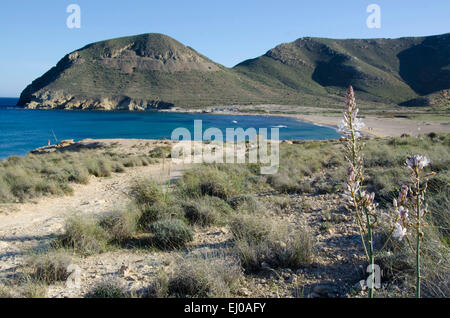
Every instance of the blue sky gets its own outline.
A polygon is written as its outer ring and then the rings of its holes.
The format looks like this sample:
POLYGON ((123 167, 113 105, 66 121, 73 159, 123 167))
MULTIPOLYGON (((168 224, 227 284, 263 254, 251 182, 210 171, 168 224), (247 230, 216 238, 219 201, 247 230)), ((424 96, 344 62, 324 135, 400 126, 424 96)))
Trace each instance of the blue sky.
POLYGON ((343 1, 329 0, 238 0, 131 0, 127 1, 79 0, 42 0, 38 1, 24 0, 0 0, 0 96, 17 97, 24 87, 55 64, 66 54, 92 42, 122 36, 153 32, 164 33, 193 48, 217 62, 230 67, 246 59, 257 57, 278 44, 291 41, 304 36, 340 38, 361 38, 415 36, 438 34, 450 32, 450 0, 369 0, 347 0, 343 1), (373 2, 381 7, 382 24, 380 29, 369 29, 366 25, 366 7, 373 2), (67 6, 73 3, 81 6, 81 29, 70 29, 66 27, 67 6))

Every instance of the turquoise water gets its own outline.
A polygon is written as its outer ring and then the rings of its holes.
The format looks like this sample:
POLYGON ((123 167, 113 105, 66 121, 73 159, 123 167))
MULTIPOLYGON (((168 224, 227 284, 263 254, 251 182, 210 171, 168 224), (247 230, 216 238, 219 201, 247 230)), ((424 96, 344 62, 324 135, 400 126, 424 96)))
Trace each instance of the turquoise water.
POLYGON ((203 130, 211 127, 216 127, 222 130, 224 134, 226 128, 263 128, 280 127, 280 139, 285 140, 331 139, 340 137, 334 128, 319 126, 289 118, 266 116, 243 116, 146 112, 67 111, 61 110, 27 110, 14 107, 18 99, 0 98, 0 158, 5 158, 12 155, 24 155, 33 149, 47 145, 49 139, 55 144, 55 135, 58 140, 69 139, 81 140, 85 138, 102 139, 115 138, 170 139, 172 131, 179 127, 186 127, 193 135, 194 120, 203 120, 203 130))

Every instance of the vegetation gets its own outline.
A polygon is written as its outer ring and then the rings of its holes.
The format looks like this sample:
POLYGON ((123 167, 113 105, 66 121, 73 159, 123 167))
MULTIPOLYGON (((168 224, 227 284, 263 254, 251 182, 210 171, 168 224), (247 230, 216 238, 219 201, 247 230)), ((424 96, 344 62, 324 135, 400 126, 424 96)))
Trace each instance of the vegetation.
POLYGON ((92 289, 86 296, 88 298, 126 298, 129 294, 126 289, 122 286, 120 282, 116 280, 111 279, 102 281, 96 285, 92 289))
POLYGON ((36 80, 23 91, 18 105, 57 107, 61 100, 68 99, 64 106, 68 108, 91 108, 100 107, 111 108, 144 109, 174 105, 182 107, 202 107, 214 105, 287 104, 329 107, 340 107, 342 98, 338 90, 352 84, 367 103, 366 107, 382 109, 392 108, 393 104, 403 103, 409 106, 422 106, 431 101, 431 106, 442 109, 448 108, 448 76, 449 34, 435 36, 392 39, 340 40, 317 38, 302 38, 290 43, 281 44, 260 57, 242 62, 233 68, 226 68, 213 62, 190 48, 165 35, 159 34, 144 34, 99 42, 88 45, 66 56, 53 68, 36 80), (105 107, 105 99, 109 100, 111 105, 105 107), (35 103, 40 97, 45 102, 35 103), (426 102, 417 97, 425 96, 426 102), (421 76, 425 71, 429 76, 421 76), (380 103, 389 105, 383 107, 380 103))
POLYGON ((66 222, 65 232, 61 238, 59 243, 66 248, 72 248, 74 251, 83 255, 90 255, 104 252, 106 251, 109 238, 108 232, 100 226, 99 221, 95 218, 87 216, 76 215, 69 218, 66 222))
POLYGON ((240 267, 236 262, 220 258, 212 259, 189 258, 181 260, 175 272, 175 274, 168 278, 167 287, 167 296, 186 298, 217 298, 230 297, 238 284, 242 274, 240 267))
POLYGON ((46 253, 42 253, 31 256, 26 265, 28 270, 30 271, 30 276, 36 281, 42 282, 48 284, 60 281, 66 281, 69 275, 67 271, 68 266, 72 263, 72 256, 63 250, 56 250, 46 253))
MULTIPOLYGON (((76 215, 67 220, 64 233, 49 251, 31 256, 23 269, 30 279, 21 285, 21 295, 45 296, 45 285, 63 281, 67 273, 63 270, 70 258, 76 256, 85 257, 115 249, 140 249, 143 253, 169 250, 171 255, 182 255, 169 269, 161 269, 162 273, 137 296, 146 297, 229 297, 240 295, 241 288, 251 279, 280 280, 285 273, 321 273, 322 252, 315 237, 333 237, 331 233, 340 233, 353 220, 341 201, 336 201, 346 179, 345 151, 339 141, 305 141, 280 144, 280 170, 272 176, 260 176, 258 165, 238 164, 234 165, 216 164, 197 165, 186 171, 178 182, 166 186, 149 179, 136 180, 130 191, 131 203, 124 208, 95 218, 87 215, 76 215), (196 246, 194 233, 223 233, 226 240, 212 255, 192 252, 191 248, 196 246), (321 198, 326 202, 320 212, 312 198, 321 198)), ((417 137, 364 138, 364 175, 363 190, 375 193, 378 215, 387 214, 394 210, 393 199, 399 197, 399 185, 409 182, 410 176, 404 158, 420 152, 430 158, 430 168, 438 174, 429 181, 426 195, 429 213, 424 214, 421 242, 421 287, 423 297, 449 296, 450 292, 448 277, 449 269, 449 183, 450 134, 430 134, 417 137)), ((392 226, 383 217, 373 225, 373 250, 375 261, 383 271, 383 286, 374 294, 378 296, 397 296, 389 288, 401 282, 403 296, 413 296, 416 261, 416 255, 410 248, 407 240, 398 241, 391 238, 392 226)), ((87 293, 88 297, 131 297, 130 291, 119 283, 103 282, 87 293)), ((362 257, 352 265, 365 267, 367 264, 362 257)), ((0 289, 0 295, 9 296, 9 288, 0 289)), ((336 237, 347 243, 345 234, 336 237)), ((362 278, 355 275, 355 282, 362 278)))
POLYGON ((297 269, 302 266, 306 266, 312 263, 314 253, 313 249, 314 241, 308 229, 304 228, 293 229, 283 224, 277 223, 266 217, 259 215, 242 215, 235 218, 230 225, 235 243, 235 249, 244 269, 250 272, 259 271, 263 269, 278 268, 288 268, 297 269))
POLYGON ((193 240, 193 233, 191 229, 182 221, 178 219, 170 219, 154 222, 150 227, 150 231, 153 235, 152 240, 156 247, 163 249, 177 249, 185 246, 189 242, 193 240))
POLYGON ((78 152, 57 152, 45 154, 30 154, 25 157, 12 156, 7 159, 0 161, 0 203, 17 202, 23 202, 33 198, 49 194, 56 195, 70 194, 74 190, 70 187, 70 183, 75 183, 84 184, 88 183, 90 174, 97 177, 109 177, 112 172, 124 172, 124 167, 129 167, 147 165, 153 160, 141 155, 123 155, 107 152, 103 153, 99 153, 92 151, 82 151, 78 152))

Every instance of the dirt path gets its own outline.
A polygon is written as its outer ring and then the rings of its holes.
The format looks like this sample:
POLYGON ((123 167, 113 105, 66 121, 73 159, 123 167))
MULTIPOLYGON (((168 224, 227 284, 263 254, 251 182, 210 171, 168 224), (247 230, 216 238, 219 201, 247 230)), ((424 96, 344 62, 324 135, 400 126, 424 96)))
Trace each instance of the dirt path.
POLYGON ((63 231, 65 218, 73 213, 92 214, 99 214, 116 210, 129 202, 128 190, 135 179, 151 177, 157 181, 162 183, 179 178, 184 168, 182 165, 168 167, 166 163, 164 171, 161 164, 144 167, 130 168, 120 174, 114 174, 108 178, 101 178, 91 177, 89 184, 85 185, 72 184, 74 191, 72 196, 42 198, 29 203, 11 205, 7 213, 0 213, 0 279, 12 271, 21 264, 24 256, 28 254, 31 249, 46 245, 50 240, 63 231))

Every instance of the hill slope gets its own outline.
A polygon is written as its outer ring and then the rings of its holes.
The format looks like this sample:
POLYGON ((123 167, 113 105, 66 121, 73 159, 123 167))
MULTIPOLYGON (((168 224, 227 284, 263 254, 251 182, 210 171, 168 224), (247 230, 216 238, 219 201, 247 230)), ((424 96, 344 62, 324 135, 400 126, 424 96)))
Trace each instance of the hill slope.
POLYGON ((421 103, 421 96, 433 94, 450 88, 450 34, 429 37, 413 38, 361 40, 337 40, 317 38, 301 38, 294 42, 280 45, 258 58, 243 62, 230 69, 220 65, 169 37, 161 34, 145 34, 94 43, 65 56, 57 65, 27 87, 22 93, 18 105, 30 108, 111 109, 141 110, 167 108, 174 105, 182 107, 262 103, 296 104, 314 106, 334 105, 340 103, 343 88, 352 83, 361 97, 367 101, 415 106, 421 103))
POLYGON ((301 38, 294 42, 278 46, 259 58, 243 62, 235 67, 237 71, 262 82, 273 85, 285 85, 295 89, 317 94, 332 94, 351 84, 364 98, 375 101, 387 103, 399 103, 414 99, 421 95, 433 93, 450 87, 450 33, 440 36, 392 39, 342 40, 337 40, 318 38, 301 38))

